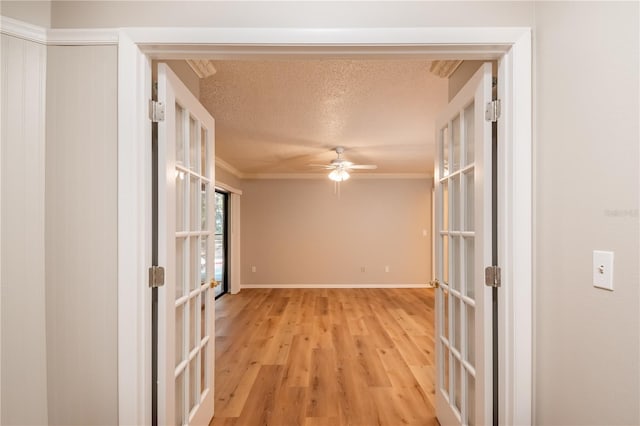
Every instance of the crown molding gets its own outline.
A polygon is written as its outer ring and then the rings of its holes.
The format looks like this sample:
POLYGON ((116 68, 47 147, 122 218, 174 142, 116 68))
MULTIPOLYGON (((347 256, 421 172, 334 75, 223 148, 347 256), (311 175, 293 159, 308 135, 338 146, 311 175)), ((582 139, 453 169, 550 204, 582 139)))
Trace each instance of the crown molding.
POLYGON ((441 78, 447 78, 451 76, 455 71, 463 62, 462 60, 436 60, 431 63, 430 70, 431 73, 441 78))
POLYGON ((120 31, 116 29, 49 29, 4 16, 0 16, 0 33, 25 40, 47 45, 117 45, 119 41, 120 31))
POLYGON ((45 28, 4 16, 0 16, 0 33, 25 40, 43 44, 47 44, 48 36, 47 31, 45 28))
POLYGON ((200 78, 206 78, 214 75, 217 71, 211 60, 201 59, 187 59, 186 62, 196 74, 200 78))
POLYGON ((236 168, 230 164, 218 157, 215 157, 215 165, 220 168, 230 173, 237 178, 241 179, 245 178, 246 175, 241 172, 236 168))
MULTIPOLYGON (((327 179, 327 174, 323 173, 281 173, 263 174, 257 173, 255 174, 243 174, 241 178, 244 179, 267 180, 297 180, 314 179, 318 180, 327 179)), ((371 180, 378 179, 382 180, 399 179, 431 179, 433 174, 425 173, 351 173, 351 179, 360 180, 371 180)))

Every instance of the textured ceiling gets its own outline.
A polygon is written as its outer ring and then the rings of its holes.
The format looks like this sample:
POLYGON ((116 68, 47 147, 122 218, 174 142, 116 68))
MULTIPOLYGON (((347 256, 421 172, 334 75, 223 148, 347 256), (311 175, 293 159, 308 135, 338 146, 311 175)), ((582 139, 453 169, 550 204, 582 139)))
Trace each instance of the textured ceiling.
POLYGON ((430 74, 430 61, 410 60, 335 60, 212 61, 216 71, 215 75, 201 80, 200 91, 201 101, 216 119, 216 155, 245 175, 320 172, 308 163, 327 163, 336 156, 331 150, 337 146, 345 146, 345 159, 361 164, 378 164, 377 173, 431 173, 433 169, 435 116, 447 102, 447 80, 430 74))

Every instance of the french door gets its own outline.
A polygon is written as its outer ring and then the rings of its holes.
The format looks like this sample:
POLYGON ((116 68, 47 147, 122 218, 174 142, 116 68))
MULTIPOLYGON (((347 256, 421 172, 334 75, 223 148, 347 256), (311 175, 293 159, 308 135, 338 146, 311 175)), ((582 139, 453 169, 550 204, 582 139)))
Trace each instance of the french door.
POLYGON ((491 264, 492 256, 492 215, 492 152, 491 123, 485 120, 485 107, 491 100, 492 64, 485 63, 476 73, 450 103, 436 121, 436 160, 434 177, 436 197, 436 248, 435 253, 437 286, 436 293, 436 414, 441 425, 490 425, 492 421, 492 319, 491 290, 484 285, 484 267, 491 264))
POLYGON ((164 120, 158 123, 158 253, 159 265, 166 265, 165 285, 158 290, 158 425, 207 425, 214 413, 214 299, 212 286, 214 270, 214 119, 167 66, 161 63, 158 67, 158 100, 165 108, 164 120))

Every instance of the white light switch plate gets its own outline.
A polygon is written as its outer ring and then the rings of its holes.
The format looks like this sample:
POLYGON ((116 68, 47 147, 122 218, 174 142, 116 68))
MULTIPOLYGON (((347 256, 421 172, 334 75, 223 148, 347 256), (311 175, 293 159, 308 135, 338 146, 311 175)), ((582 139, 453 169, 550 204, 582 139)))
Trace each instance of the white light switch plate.
POLYGON ((600 288, 613 291, 613 273, 614 253, 609 251, 593 251, 593 283, 594 287, 600 288))

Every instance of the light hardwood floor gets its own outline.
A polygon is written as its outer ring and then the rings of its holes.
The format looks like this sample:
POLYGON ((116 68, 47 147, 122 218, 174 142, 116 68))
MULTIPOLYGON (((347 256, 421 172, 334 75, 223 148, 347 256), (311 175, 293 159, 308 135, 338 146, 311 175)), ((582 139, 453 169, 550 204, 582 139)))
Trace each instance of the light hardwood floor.
POLYGON ((420 426, 437 425, 435 418, 434 371, 434 295, 431 289, 244 289, 239 294, 222 296, 216 303, 216 386, 215 415, 210 426, 246 426, 271 425, 275 426, 406 425, 420 426))

